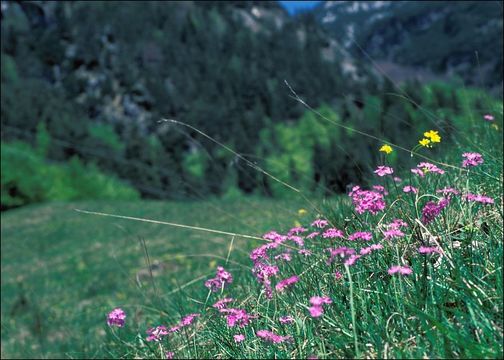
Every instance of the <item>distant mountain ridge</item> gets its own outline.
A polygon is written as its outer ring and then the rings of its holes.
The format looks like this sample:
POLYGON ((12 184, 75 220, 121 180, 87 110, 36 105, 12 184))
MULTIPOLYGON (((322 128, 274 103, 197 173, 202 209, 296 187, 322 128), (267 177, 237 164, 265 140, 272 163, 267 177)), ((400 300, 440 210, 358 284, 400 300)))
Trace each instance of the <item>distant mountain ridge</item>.
POLYGON ((365 58, 367 54, 375 60, 411 67, 428 69, 440 75, 462 78, 466 84, 481 86, 495 90, 502 87, 502 31, 503 27, 502 14, 502 3, 494 1, 326 1, 313 11, 315 15, 324 28, 356 58, 365 58))

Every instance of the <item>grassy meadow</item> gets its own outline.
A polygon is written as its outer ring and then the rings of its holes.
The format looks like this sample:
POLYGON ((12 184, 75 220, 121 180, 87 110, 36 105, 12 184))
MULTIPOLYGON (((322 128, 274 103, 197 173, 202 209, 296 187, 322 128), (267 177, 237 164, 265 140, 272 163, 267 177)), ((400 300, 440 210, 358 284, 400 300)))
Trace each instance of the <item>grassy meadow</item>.
MULTIPOLYGON (((258 235, 272 228, 285 228, 303 219, 296 212, 301 206, 299 201, 271 201, 251 198, 238 201, 164 202, 151 201, 54 203, 25 207, 2 214, 1 236, 2 240, 2 357, 57 357, 72 358, 113 356, 104 350, 103 340, 107 330, 104 326, 104 318, 110 307, 119 303, 126 308, 137 309, 139 319, 151 313, 154 299, 148 299, 154 294, 142 243, 144 241, 152 264, 155 285, 161 299, 171 299, 176 295, 169 295, 169 291, 185 291, 184 285, 193 280, 210 276, 219 262, 226 257, 230 242, 230 237, 159 225, 88 215, 76 212, 75 208, 161 220, 166 220, 191 225, 258 235)), ((238 258, 250 247, 246 240, 236 238, 230 260, 238 258)))

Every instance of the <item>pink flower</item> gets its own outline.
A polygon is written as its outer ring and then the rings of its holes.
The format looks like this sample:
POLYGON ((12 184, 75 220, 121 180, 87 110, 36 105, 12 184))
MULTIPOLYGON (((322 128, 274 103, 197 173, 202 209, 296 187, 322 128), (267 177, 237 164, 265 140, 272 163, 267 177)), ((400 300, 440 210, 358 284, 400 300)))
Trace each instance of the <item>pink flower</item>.
POLYGON ((372 244, 371 246, 363 248, 360 251, 360 255, 367 255, 374 251, 378 250, 383 249, 383 245, 379 244, 372 244))
POLYGON ((148 335, 146 339, 148 342, 153 341, 159 342, 164 336, 168 335, 168 332, 165 326, 158 326, 154 328, 151 328, 146 331, 148 335))
POLYGON ((115 308, 108 314, 107 319, 107 324, 112 327, 112 326, 123 327, 125 323, 126 314, 125 313, 121 308, 115 308))
POLYGON ((446 172, 435 165, 427 162, 422 162, 417 165, 417 168, 411 170, 411 172, 420 176, 420 177, 424 177, 427 173, 431 172, 432 173, 443 174, 446 172))
POLYGON ((309 309, 310 315, 313 317, 319 317, 324 314, 323 313, 323 307, 321 307, 325 304, 331 304, 332 300, 328 297, 324 296, 320 297, 321 296, 315 296, 310 298, 310 304, 312 305, 309 309))
POLYGON ((314 296, 310 298, 310 304, 314 306, 321 306, 324 304, 332 304, 332 299, 326 296, 321 296, 323 297, 318 296, 314 296))
POLYGON ((291 229, 290 229, 288 233, 286 234, 289 236, 294 235, 298 235, 302 233, 307 231, 307 229, 303 227, 295 227, 291 229))
POLYGON ((467 193, 467 194, 463 196, 463 198, 469 201, 480 202, 478 203, 487 204, 494 204, 494 200, 492 198, 482 195, 467 193))
POLYGON ((173 333, 178 331, 183 327, 179 325, 176 325, 174 326, 169 329, 168 328, 168 333, 173 333))
POLYGON ((407 193, 411 192, 416 194, 417 192, 418 194, 418 189, 412 186, 408 185, 403 188, 403 192, 407 193))
POLYGON ((332 248, 326 249, 329 251, 330 255, 329 259, 327 260, 327 264, 331 264, 333 261, 335 257, 339 257, 343 259, 352 255, 355 254, 355 250, 351 248, 343 247, 337 247, 339 248, 331 249, 332 248))
POLYGON ((368 211, 374 215, 381 211, 383 211, 385 207, 384 196, 380 192, 374 191, 365 190, 361 190, 359 186, 355 186, 349 194, 355 207, 356 213, 362 214, 367 211, 368 211))
POLYGON ((358 255, 352 254, 354 255, 351 255, 345 260, 344 265, 349 266, 353 266, 358 260, 361 256, 362 255, 358 255))
POLYGON ((407 266, 391 266, 393 267, 389 268, 388 273, 391 275, 398 273, 401 275, 409 275, 413 272, 411 268, 407 266))
POLYGON ((402 182, 402 179, 398 177, 393 177, 394 182, 398 183, 402 182))
POLYGON ((242 334, 236 334, 238 335, 234 335, 234 341, 237 343, 241 342, 245 340, 245 336, 242 334))
POLYGON ((445 196, 449 196, 453 194, 454 195, 459 195, 460 193, 459 191, 453 188, 449 187, 445 187, 445 188, 437 190, 436 193, 442 193, 444 197, 445 196))
POLYGON ((279 322, 282 324, 289 324, 294 322, 294 318, 291 316, 282 316, 279 318, 279 322))
POLYGON ((196 313, 191 314, 187 315, 183 318, 182 319, 180 323, 180 326, 187 326, 191 325, 195 318, 200 316, 200 314, 196 313))
POLYGON ((436 203, 432 201, 427 202, 422 210, 422 223, 427 224, 433 221, 449 203, 449 199, 443 198, 437 203, 436 203))
POLYGON ((319 316, 323 315, 323 308, 320 306, 313 306, 309 308, 310 315, 313 317, 321 317, 319 316))
POLYGON ((232 327, 236 326, 243 327, 249 324, 251 319, 255 318, 258 316, 248 314, 245 310, 241 309, 223 309, 219 311, 224 314, 225 314, 228 327, 232 327))
POLYGON ((290 240, 296 243, 298 246, 303 247, 304 245, 304 241, 302 237, 294 235, 291 235, 287 238, 290 240))
POLYGON ((216 277, 212 279, 207 280, 205 283, 205 287, 209 288, 212 292, 216 292, 221 289, 221 288, 227 284, 231 284, 233 281, 232 275, 229 272, 225 271, 223 267, 219 266, 217 268, 216 277))
POLYGON ((292 258, 289 252, 285 252, 275 256, 274 259, 276 260, 280 260, 291 261, 292 259, 292 258))
POLYGON ((481 154, 477 153, 463 153, 464 161, 463 159, 462 166, 465 167, 470 167, 468 166, 474 167, 479 165, 483 163, 484 161, 481 154))
POLYGON ((404 220, 400 219, 394 219, 392 223, 387 225, 387 228, 390 229, 399 229, 403 227, 408 227, 408 225, 404 220))
POLYGON ((225 298, 216 302, 212 307, 221 310, 219 309, 223 309, 227 307, 227 304, 235 300, 232 298, 225 298))
POLYGON ((290 341, 292 340, 292 336, 281 336, 267 330, 257 330, 256 335, 260 338, 265 341, 268 341, 276 344, 281 343, 286 341, 290 341))
POLYGON ((318 219, 311 223, 311 225, 312 227, 323 228, 328 225, 328 221, 324 219, 318 219))
POLYGON ((428 254, 437 253, 441 253, 441 251, 437 246, 435 247, 431 247, 421 246, 418 248, 418 252, 421 254, 428 254))
POLYGON ((283 280, 278 283, 277 284, 275 288, 278 292, 282 292, 283 291, 288 287, 294 284, 299 281, 299 278, 297 276, 293 276, 283 280))
POLYGON ((328 229, 322 234, 323 238, 343 238, 344 236, 343 232, 340 230, 335 228, 331 228, 329 229, 328 229))
POLYGON ((168 359, 173 359, 175 354, 173 353, 175 352, 167 351, 169 352, 165 352, 165 358, 168 359))
POLYGON ((314 232, 310 233, 310 234, 306 236, 306 239, 312 239, 318 235, 319 235, 319 232, 314 232))
POLYGON ((302 249, 297 252, 300 254, 305 256, 309 256, 313 254, 312 253, 310 250, 304 249, 302 249))
POLYGON ((336 271, 334 275, 336 280, 339 280, 343 278, 343 274, 340 271, 336 271))
POLYGON ((271 282, 270 278, 273 276, 276 276, 279 271, 278 267, 274 265, 270 265, 264 264, 260 262, 256 262, 253 267, 252 271, 259 283, 263 285, 265 289, 266 297, 268 298, 272 298, 272 293, 271 282))
POLYGON ((489 114, 485 114, 487 115, 484 115, 484 119, 487 121, 494 121, 494 116, 489 114))
POLYGON ((378 166, 378 168, 373 172, 376 174, 381 177, 386 176, 384 175, 389 175, 393 174, 394 171, 393 170, 391 167, 383 166, 378 166))
POLYGON ((396 228, 392 228, 383 232, 385 240, 400 238, 405 236, 405 234, 400 230, 396 228))
POLYGON ((372 186, 373 190, 374 190, 378 192, 383 194, 384 195, 388 195, 388 193, 384 187, 380 185, 374 185, 372 186))
POLYGON ((350 241, 353 241, 358 239, 366 241, 370 241, 372 238, 372 233, 370 232, 356 232, 352 234, 348 237, 349 242, 350 241))

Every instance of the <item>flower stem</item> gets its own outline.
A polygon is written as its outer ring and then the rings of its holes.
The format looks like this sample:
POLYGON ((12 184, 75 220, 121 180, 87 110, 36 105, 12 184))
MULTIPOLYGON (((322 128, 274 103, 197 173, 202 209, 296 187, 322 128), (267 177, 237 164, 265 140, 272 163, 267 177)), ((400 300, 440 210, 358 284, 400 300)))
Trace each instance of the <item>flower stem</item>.
POLYGON ((352 327, 354 339, 354 345, 357 359, 359 357, 360 357, 358 345, 357 334, 355 315, 354 301, 353 298, 353 284, 351 274, 349 268, 349 266, 345 265, 346 272, 348 276, 350 288, 350 303, 351 311, 352 323, 352 327))

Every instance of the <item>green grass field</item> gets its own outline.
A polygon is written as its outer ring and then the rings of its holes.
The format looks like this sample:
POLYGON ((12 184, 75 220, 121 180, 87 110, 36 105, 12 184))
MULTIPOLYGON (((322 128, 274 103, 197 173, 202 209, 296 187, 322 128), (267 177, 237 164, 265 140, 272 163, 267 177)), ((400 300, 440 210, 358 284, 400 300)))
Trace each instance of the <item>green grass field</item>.
MULTIPOLYGON (((188 283, 194 279, 207 278, 213 274, 218 261, 226 258, 232 237, 228 236, 147 223, 76 213, 75 208, 178 223, 252 235, 260 235, 271 229, 285 229, 294 225, 296 220, 303 221, 298 214, 298 208, 307 206, 300 201, 272 201, 257 199, 241 199, 237 201, 216 201, 175 203, 147 201, 131 202, 109 202, 53 203, 27 207, 3 213, 1 225, 1 274, 2 358, 23 357, 97 357, 108 356, 101 348, 106 331, 106 315, 110 308, 119 304, 125 308, 140 307, 149 312, 149 296, 157 300, 156 293, 169 298, 170 291, 184 291, 196 287, 201 290, 203 280, 188 283), (141 239, 145 242, 153 268, 154 288, 148 272, 141 239)), ((240 254, 256 245, 254 240, 235 239, 230 260, 244 258, 240 254)), ((306 214, 310 218, 316 214, 306 214)))

